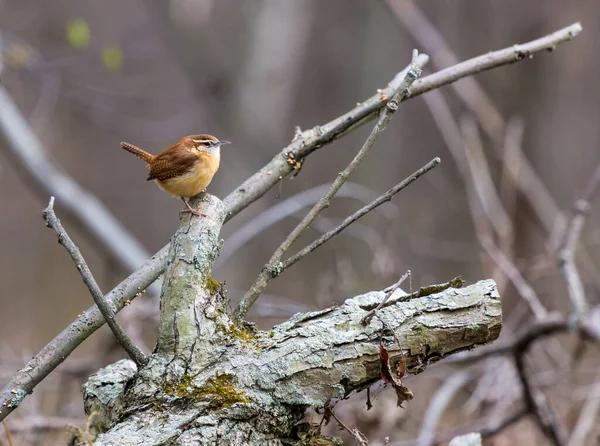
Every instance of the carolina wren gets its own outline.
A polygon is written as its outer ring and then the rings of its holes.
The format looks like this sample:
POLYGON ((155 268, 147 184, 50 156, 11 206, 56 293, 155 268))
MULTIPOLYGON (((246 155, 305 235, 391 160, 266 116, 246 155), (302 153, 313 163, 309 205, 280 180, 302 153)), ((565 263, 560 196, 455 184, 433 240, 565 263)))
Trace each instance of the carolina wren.
POLYGON ((190 207, 186 199, 195 196, 206 189, 219 167, 220 161, 220 145, 231 143, 207 134, 199 134, 186 136, 157 155, 153 155, 129 143, 122 142, 121 147, 145 161, 150 168, 150 172, 146 181, 154 180, 161 189, 182 199, 186 207, 182 212, 190 212, 197 216, 205 215, 190 207))

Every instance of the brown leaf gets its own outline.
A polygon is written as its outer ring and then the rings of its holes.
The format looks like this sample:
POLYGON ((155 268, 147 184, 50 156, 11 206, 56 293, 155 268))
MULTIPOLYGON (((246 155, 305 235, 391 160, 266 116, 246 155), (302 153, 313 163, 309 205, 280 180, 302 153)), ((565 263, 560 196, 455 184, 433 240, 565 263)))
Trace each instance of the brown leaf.
POLYGON ((406 361, 405 356, 401 358, 396 375, 392 372, 389 359, 389 354, 386 348, 381 343, 380 348, 381 374, 382 380, 386 383, 390 383, 396 392, 398 398, 397 403, 398 407, 402 407, 402 403, 405 401, 409 401, 413 399, 413 395, 412 391, 403 385, 401 379, 406 372, 406 361))

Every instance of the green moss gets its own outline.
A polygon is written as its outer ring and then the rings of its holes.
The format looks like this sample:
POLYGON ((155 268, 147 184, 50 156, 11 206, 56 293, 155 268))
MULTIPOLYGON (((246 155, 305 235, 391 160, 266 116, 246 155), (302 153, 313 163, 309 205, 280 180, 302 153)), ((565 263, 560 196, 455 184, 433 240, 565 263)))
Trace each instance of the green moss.
POLYGON ((210 276, 209 275, 206 279, 206 283, 204 284, 206 288, 212 295, 217 294, 222 294, 222 287, 221 283, 217 281, 210 276))
POLYGON ((208 379, 203 386, 198 389, 199 396, 203 396, 212 395, 219 396, 222 402, 222 407, 228 407, 236 403, 242 403, 246 404, 251 402, 251 399, 246 396, 244 392, 237 390, 234 385, 234 376, 229 374, 218 374, 218 371, 214 377, 208 379))
POLYGON ((219 407, 229 407, 236 403, 250 403, 253 401, 242 391, 235 388, 235 376, 230 374, 220 374, 217 372, 214 377, 208 378, 203 385, 198 387, 193 384, 194 379, 192 375, 186 374, 176 383, 170 382, 165 382, 163 389, 167 394, 181 398, 187 397, 197 400, 205 400, 211 397, 218 400, 219 407))
POLYGON ((254 332, 246 327, 241 326, 232 322, 228 324, 216 322, 216 331, 231 339, 237 339, 244 343, 244 344, 248 344, 256 340, 256 336, 254 332))
POLYGON ((163 382, 163 391, 167 394, 173 396, 182 397, 187 396, 193 393, 194 389, 193 382, 193 376, 189 374, 184 374, 179 381, 175 382, 167 379, 163 382))

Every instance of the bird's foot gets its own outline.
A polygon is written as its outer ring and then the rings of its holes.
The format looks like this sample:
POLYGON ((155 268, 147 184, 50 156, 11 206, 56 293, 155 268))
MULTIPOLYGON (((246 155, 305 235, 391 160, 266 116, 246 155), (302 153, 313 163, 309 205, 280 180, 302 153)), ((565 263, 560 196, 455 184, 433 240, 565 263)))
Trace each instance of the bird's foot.
POLYGON ((192 208, 186 200, 182 198, 182 200, 184 203, 186 207, 186 208, 180 211, 180 215, 181 214, 189 212, 194 215, 200 217, 206 217, 207 215, 197 210, 192 208))

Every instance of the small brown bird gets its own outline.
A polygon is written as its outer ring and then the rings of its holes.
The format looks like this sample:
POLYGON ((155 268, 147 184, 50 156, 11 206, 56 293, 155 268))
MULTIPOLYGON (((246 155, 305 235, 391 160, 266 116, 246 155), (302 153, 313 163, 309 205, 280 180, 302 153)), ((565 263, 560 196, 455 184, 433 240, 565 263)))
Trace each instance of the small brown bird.
POLYGON ((206 189, 219 167, 220 161, 220 146, 231 142, 222 140, 208 134, 199 134, 186 136, 173 145, 157 155, 153 155, 129 143, 122 142, 121 147, 140 158, 148 164, 150 171, 147 181, 154 180, 161 189, 182 199, 186 207, 182 212, 190 212, 197 216, 205 215, 190 207, 186 199, 195 196, 206 189))

